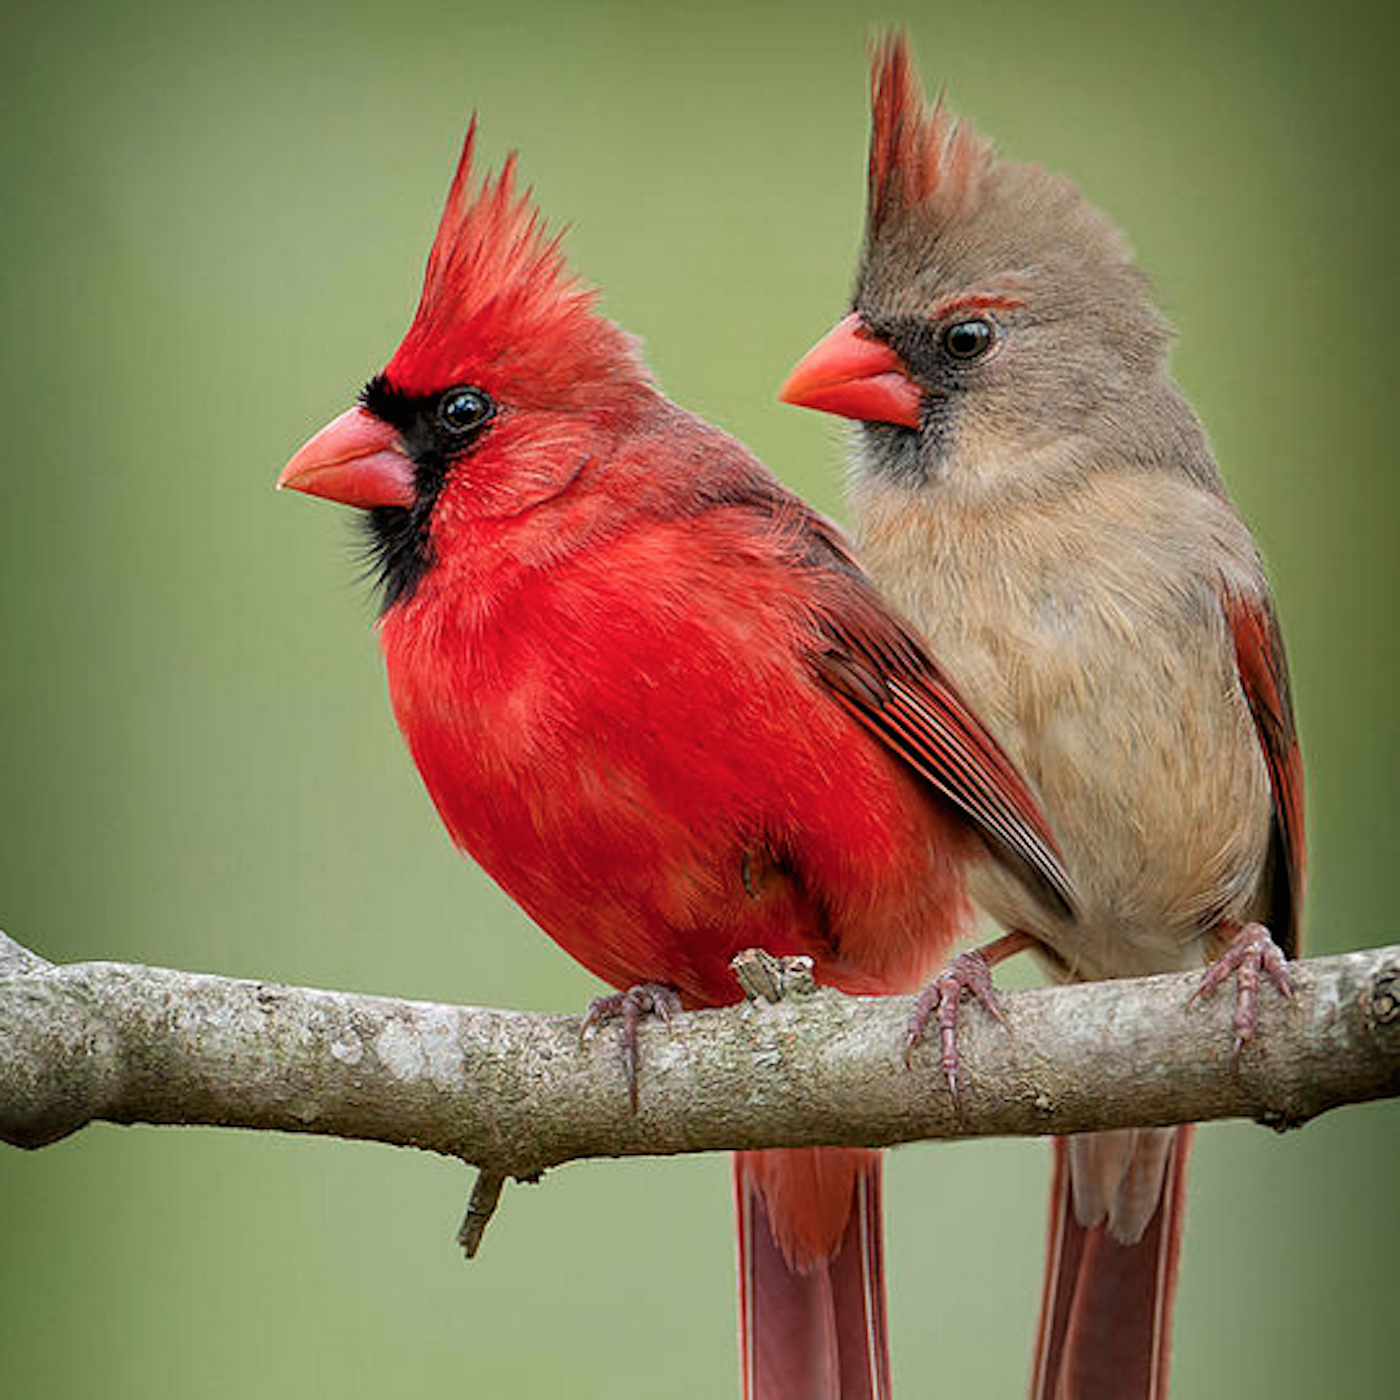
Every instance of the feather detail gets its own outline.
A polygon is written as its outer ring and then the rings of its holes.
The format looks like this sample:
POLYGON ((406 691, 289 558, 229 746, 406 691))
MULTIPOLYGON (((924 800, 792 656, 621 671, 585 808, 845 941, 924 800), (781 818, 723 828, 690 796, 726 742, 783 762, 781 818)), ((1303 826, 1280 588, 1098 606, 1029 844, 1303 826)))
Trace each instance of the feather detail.
POLYGON ((1161 1144, 1150 1152, 1160 1184, 1152 1211, 1132 1241, 1117 1239, 1108 1219, 1088 1224, 1081 1218, 1079 1189, 1070 1165, 1077 1138, 1056 1140, 1045 1281, 1031 1384, 1031 1400, 1165 1400, 1170 1356, 1170 1333, 1184 1215, 1186 1163, 1194 1128, 1188 1125, 1160 1132, 1161 1144))
POLYGON ((1053 834, 1037 800, 1002 749, 933 660, 922 641, 890 612, 869 587, 851 590, 818 620, 831 645, 811 659, 815 672, 865 727, 966 816, 997 852, 1015 866, 1023 879, 1053 906, 1056 914, 1073 916, 1072 887, 1053 834))
POLYGON ((872 124, 868 170, 868 204, 870 233, 877 234, 886 220, 923 204, 942 220, 975 211, 981 179, 993 157, 993 145, 947 111, 941 95, 931 108, 925 105, 906 39, 901 33, 884 37, 872 55, 872 124))
POLYGON ((528 191, 515 192, 516 155, 509 154, 499 174, 474 180, 475 117, 468 130, 428 260, 422 292, 411 327, 384 372, 384 379, 405 395, 437 392, 457 382, 479 382, 483 365, 491 371, 493 392, 505 392, 517 406, 566 406, 576 400, 578 382, 597 383, 620 373, 634 380, 647 378, 633 339, 596 312, 596 291, 579 281, 566 264, 559 234, 550 234, 528 191))
POLYGON ((890 1378, 882 1250, 880 1153, 864 1149, 806 1149, 736 1153, 734 1175, 739 1248, 741 1350, 744 1400, 889 1400, 890 1378))
POLYGON ((1222 600, 1233 639, 1240 682, 1254 721, 1271 785, 1273 805, 1269 910, 1265 920, 1286 956, 1296 958, 1300 949, 1301 918, 1305 871, 1304 795, 1302 759, 1292 707, 1287 664, 1281 635, 1270 599, 1251 600, 1227 591, 1222 600))

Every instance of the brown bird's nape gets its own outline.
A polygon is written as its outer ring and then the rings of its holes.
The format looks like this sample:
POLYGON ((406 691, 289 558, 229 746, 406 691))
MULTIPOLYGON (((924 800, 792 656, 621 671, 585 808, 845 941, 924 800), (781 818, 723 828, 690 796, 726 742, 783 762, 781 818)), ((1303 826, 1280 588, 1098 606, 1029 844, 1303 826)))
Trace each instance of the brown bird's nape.
MULTIPOLYGON (((837 413, 860 423, 849 493, 864 557, 878 583, 918 624, 1043 801, 1080 898, 1072 918, 990 868, 972 874, 973 897, 1009 931, 997 951, 1032 945, 1056 978, 1108 978, 1215 965, 1203 989, 1239 972, 1236 1055, 1255 1034, 1254 981, 1261 970, 1286 995, 1283 954, 1297 953, 1303 867, 1302 772, 1281 641, 1259 552, 1227 497, 1202 427, 1168 373, 1169 328, 1120 231, 1065 177, 1006 160, 939 103, 926 105, 904 40, 890 38, 874 54, 866 226, 850 313, 800 362, 782 391, 786 401, 837 413)), ((1159 1400, 1165 1393, 1188 1129, 1084 1137, 1058 1146, 1052 1251, 1032 1386, 1037 1400, 1159 1400)), ((973 964, 932 989, 922 1005, 950 1021, 950 1001, 985 974, 973 964)))

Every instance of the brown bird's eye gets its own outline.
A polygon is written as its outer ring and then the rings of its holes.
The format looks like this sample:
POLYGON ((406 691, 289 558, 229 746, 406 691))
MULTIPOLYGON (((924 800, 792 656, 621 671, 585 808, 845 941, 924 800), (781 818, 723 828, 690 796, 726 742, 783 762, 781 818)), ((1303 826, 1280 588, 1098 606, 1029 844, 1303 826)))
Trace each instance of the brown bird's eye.
POLYGON ((439 401, 437 413, 440 424, 454 435, 461 435, 482 425, 494 415, 495 405, 491 398, 481 390, 472 386, 458 386, 447 391, 439 401))
POLYGON ((965 361, 975 359, 986 353, 993 343, 994 333, 992 326, 987 320, 980 318, 954 323, 944 331, 942 338, 943 347, 952 358, 965 361))

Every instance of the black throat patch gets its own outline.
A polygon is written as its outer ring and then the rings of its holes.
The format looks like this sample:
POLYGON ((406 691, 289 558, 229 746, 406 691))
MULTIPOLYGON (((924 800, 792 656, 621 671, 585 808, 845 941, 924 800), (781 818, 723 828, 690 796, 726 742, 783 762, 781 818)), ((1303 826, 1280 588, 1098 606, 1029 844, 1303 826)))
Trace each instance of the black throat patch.
POLYGON ((365 513, 363 557, 366 573, 380 591, 379 615, 411 597, 433 562, 430 526, 434 509, 453 462, 465 453, 487 423, 467 434, 452 431, 443 423, 440 411, 445 395, 412 396, 404 393, 379 374, 366 385, 360 396, 361 407, 397 432, 414 467, 415 498, 411 506, 376 506, 365 513))

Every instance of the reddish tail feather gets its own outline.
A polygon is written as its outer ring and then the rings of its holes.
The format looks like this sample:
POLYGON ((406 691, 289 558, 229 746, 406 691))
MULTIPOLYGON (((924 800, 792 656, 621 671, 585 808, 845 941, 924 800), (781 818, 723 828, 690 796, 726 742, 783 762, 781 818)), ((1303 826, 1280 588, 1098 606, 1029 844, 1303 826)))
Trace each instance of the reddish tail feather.
POLYGON ((802 1149, 735 1154, 735 1189, 739 1247, 741 1350, 745 1400, 889 1400, 891 1390, 883 1265, 880 1153, 866 1150, 802 1149))
POLYGON ((1032 1400, 1164 1400, 1167 1393, 1171 1319, 1184 1214, 1185 1167, 1194 1128, 1190 1125, 1174 1130, 1157 1208, 1139 1241, 1127 1246, 1114 1240, 1104 1225, 1085 1228, 1075 1218, 1068 1145, 1065 1139, 1056 1139, 1048 1254, 1031 1389, 1032 1400))

